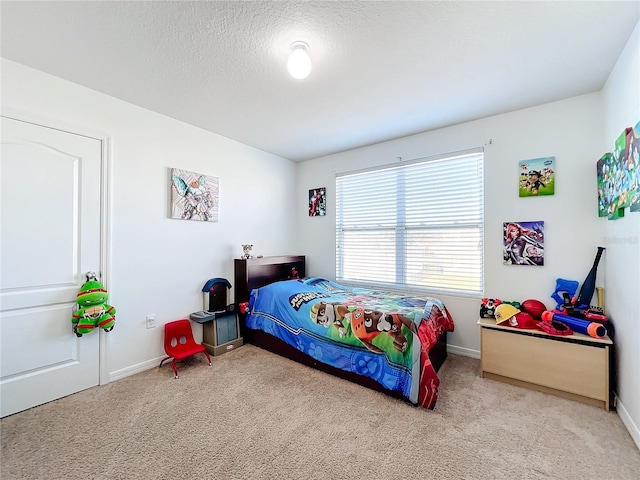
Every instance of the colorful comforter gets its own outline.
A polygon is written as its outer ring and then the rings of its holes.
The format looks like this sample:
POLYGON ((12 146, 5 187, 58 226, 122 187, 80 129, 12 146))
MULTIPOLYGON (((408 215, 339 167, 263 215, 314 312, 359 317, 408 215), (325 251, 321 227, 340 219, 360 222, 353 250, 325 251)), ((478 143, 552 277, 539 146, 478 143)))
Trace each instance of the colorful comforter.
POLYGON ((347 287, 319 277, 310 278, 277 282, 252 291, 246 323, 248 328, 263 330, 321 362, 374 379, 389 390, 398 391, 411 402, 431 409, 435 405, 439 380, 427 354, 443 332, 454 330, 453 320, 441 300, 429 297, 416 297, 374 290, 347 287))

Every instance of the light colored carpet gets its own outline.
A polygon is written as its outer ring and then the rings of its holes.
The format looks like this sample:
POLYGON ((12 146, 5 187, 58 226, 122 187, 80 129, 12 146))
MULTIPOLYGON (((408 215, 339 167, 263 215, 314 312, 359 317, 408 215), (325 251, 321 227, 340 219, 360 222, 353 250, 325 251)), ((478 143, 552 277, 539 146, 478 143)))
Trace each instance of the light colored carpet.
POLYGON ((428 411, 300 365, 247 344, 239 349, 215 358, 213 368, 197 358, 179 365, 181 376, 175 381, 169 364, 100 387, 96 387, 1 420, 1 480, 20 479, 322 479, 639 479, 640 453, 616 413, 478 377, 479 361, 451 354, 440 372, 440 398, 434 411, 428 411))

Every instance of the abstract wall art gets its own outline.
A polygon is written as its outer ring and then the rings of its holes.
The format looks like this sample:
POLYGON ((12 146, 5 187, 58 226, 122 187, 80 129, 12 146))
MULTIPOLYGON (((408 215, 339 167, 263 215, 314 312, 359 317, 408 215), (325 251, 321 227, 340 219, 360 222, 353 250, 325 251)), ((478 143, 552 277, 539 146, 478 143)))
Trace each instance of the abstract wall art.
POLYGON ((215 177, 179 169, 171 168, 171 218, 177 219, 203 221, 210 222, 218 222, 219 198, 219 179, 215 177))

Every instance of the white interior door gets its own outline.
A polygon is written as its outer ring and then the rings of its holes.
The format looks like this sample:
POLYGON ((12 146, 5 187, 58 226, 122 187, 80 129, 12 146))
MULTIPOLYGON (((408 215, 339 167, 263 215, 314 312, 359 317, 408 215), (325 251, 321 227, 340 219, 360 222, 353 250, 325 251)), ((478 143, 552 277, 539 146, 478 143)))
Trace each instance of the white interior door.
POLYGON ((95 331, 79 338, 72 333, 71 322, 77 294, 87 271, 101 272, 101 206, 102 144, 100 140, 2 116, 1 120, 0 195, 0 416, 5 416, 99 384, 99 332, 95 331))

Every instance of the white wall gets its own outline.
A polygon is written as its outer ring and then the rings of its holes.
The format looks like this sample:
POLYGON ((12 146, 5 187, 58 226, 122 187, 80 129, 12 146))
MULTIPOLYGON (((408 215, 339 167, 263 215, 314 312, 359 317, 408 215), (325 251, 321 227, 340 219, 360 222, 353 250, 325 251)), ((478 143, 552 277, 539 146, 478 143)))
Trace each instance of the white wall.
MULTIPOLYGON (((582 282, 590 268, 598 246, 606 247, 598 274, 598 286, 605 286, 605 305, 615 327, 618 412, 640 449, 640 283, 640 214, 627 211, 625 217, 614 221, 598 218, 595 165, 602 154, 611 150, 614 142, 624 128, 636 125, 640 119, 640 22, 635 29, 602 91, 596 93, 399 139, 304 162, 298 166, 298 218, 302 218, 297 251, 307 255, 309 274, 335 278, 335 174, 392 163, 398 158, 411 159, 481 146, 492 139, 485 151, 485 295, 510 300, 539 299, 551 308, 555 302, 549 298, 558 277, 582 282), (545 220, 545 267, 504 266, 501 262, 501 222, 509 221, 545 220), (518 160, 555 155, 557 171, 556 193, 553 197, 519 198, 516 184, 518 160), (327 217, 307 217, 306 205, 308 189, 327 186, 327 217)), ((476 323, 480 301, 454 297, 443 297, 456 321, 456 331, 449 339, 451 351, 479 356, 479 333, 476 323)))
MULTIPOLYGON (((295 163, 80 86, 3 59, 2 64, 2 105, 107 134, 111 142, 111 243, 108 285, 110 301, 118 310, 116 328, 107 335, 107 370, 112 380, 155 365, 164 354, 162 343, 164 322, 187 317, 190 312, 202 309, 203 298, 200 290, 209 277, 227 277, 233 284, 233 259, 241 255, 241 243, 253 243, 255 254, 273 255, 294 253, 293 205, 294 195, 291 188, 295 181, 295 163), (174 220, 167 217, 171 166, 219 177, 220 183, 219 223, 174 220), (145 314, 156 313, 158 328, 146 329, 145 314)), ((194 333, 201 339, 201 329, 195 324, 194 333)))
MULTIPOLYGON (((399 157, 410 159, 482 146, 491 138, 493 143, 485 147, 485 296, 521 301, 535 297, 551 308, 556 304, 550 297, 558 277, 583 281, 593 262, 602 234, 603 224, 598 220, 595 165, 602 152, 603 123, 601 95, 596 93, 378 144, 305 162, 298 167, 298 215, 302 220, 297 251, 308 255, 309 274, 335 278, 335 174, 372 166, 393 163, 399 157), (505 266, 502 260, 502 224, 506 221, 530 221, 545 220, 545 263, 544 267, 505 266), (554 196, 523 198, 518 197, 518 161, 547 156, 556 156, 556 192, 554 196), (309 188, 327 186, 327 217, 307 217, 305 200, 309 188)), ((450 310, 456 322, 456 331, 448 338, 453 351, 479 356, 479 329, 477 324, 480 300, 440 295, 450 310)))
MULTIPOLYGON (((617 358, 616 363, 618 374, 618 412, 640 449, 640 348, 638 348, 640 341, 640 212, 630 213, 627 208, 624 218, 613 221, 601 220, 605 229, 606 256, 605 261, 607 284, 605 299, 607 310, 616 328, 615 349, 617 358)), ((640 22, 636 27, 625 49, 618 60, 603 89, 605 129, 603 152, 612 151, 613 143, 626 127, 634 127, 640 120, 640 22)))

